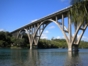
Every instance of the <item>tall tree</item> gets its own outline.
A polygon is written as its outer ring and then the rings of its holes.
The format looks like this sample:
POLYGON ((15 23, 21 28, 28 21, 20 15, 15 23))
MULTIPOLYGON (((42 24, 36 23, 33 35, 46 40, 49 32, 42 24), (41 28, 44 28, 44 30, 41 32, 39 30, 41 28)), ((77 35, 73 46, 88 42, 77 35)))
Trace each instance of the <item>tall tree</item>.
POLYGON ((11 38, 10 40, 11 34, 8 32, 0 31, 0 47, 10 47, 11 45, 10 46, 11 42, 11 38))
POLYGON ((87 8, 88 4, 88 0, 71 0, 70 5, 71 3, 72 7, 70 11, 72 16, 72 21, 74 24, 74 22, 78 23, 82 22, 81 23, 87 22, 88 25, 88 6, 87 8))

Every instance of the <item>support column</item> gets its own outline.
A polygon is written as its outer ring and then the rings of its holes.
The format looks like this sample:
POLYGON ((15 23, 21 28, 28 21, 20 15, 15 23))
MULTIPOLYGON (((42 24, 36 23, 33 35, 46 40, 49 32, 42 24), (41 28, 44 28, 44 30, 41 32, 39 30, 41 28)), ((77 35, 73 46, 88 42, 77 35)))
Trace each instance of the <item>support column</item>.
POLYGON ((30 41, 30 50, 32 50, 32 43, 30 41))
POLYGON ((68 18, 68 25, 69 37, 69 42, 68 47, 68 51, 72 52, 73 50, 73 46, 71 42, 72 42, 72 36, 71 23, 71 17, 69 13, 68 18))
POLYGON ((71 43, 69 43, 68 46, 68 51, 71 52, 73 51, 73 48, 71 43))
MULTIPOLYGON (((75 26, 74 30, 75 28, 75 33, 78 27, 76 26, 78 26, 77 23, 78 22, 74 23, 74 28, 75 26)), ((77 35, 76 33, 76 37, 73 43, 74 45, 77 41, 77 35)))
POLYGON ((72 51, 77 52, 79 51, 79 45, 73 44, 68 44, 68 51, 70 52, 74 52, 72 51))
MULTIPOLYGON (((77 43, 77 35, 76 33, 76 37, 74 42, 73 43, 74 51, 77 52, 79 51, 78 48, 79 50, 78 46, 80 45, 74 43, 77 43)), ((77 21, 75 24, 74 22, 75 31, 75 33, 78 27, 76 26, 78 26, 77 21)))
MULTIPOLYGON (((32 35, 30 38, 30 34, 28 30, 26 29, 24 29, 27 34, 29 40, 30 48, 31 50, 32 48, 32 35)), ((30 31, 30 28, 29 29, 30 31)))
POLYGON ((64 32, 64 15, 62 13, 62 28, 64 32))
POLYGON ((34 45, 34 48, 37 49, 38 49, 38 45, 34 45))
POLYGON ((79 45, 74 44, 73 47, 74 47, 74 51, 77 52, 79 51, 79 45))
POLYGON ((37 35, 34 39, 34 48, 37 49, 38 47, 38 40, 37 35))

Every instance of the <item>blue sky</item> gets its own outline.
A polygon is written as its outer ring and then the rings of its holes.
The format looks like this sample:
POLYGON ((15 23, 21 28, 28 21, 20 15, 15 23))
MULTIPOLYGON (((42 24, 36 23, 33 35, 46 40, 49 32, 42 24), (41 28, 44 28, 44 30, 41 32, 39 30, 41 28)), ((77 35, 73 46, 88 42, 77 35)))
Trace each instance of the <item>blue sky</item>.
MULTIPOLYGON (((34 20, 39 19, 50 14, 60 10, 66 7, 70 6, 70 0, 0 0, 0 31, 3 30, 11 32, 12 31, 25 25, 30 23, 30 22, 34 20)), ((64 38, 62 33, 60 29, 53 23, 49 24, 51 25, 48 25, 44 32, 43 31, 42 38, 44 38, 51 39, 52 37, 57 38, 64 38)), ((83 37, 83 41, 84 40, 88 41, 88 40, 87 36, 88 38, 87 32, 88 34, 88 29, 87 29, 83 37)))

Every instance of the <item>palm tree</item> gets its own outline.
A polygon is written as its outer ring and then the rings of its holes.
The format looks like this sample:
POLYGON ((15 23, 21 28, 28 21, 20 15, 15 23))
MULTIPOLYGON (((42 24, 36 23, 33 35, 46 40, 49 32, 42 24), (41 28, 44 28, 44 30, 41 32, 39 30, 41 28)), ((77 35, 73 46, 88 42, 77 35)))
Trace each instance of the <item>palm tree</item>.
POLYGON ((87 4, 88 6, 88 1, 86 0, 71 0, 70 4, 72 5, 72 9, 71 7, 70 12, 72 16, 72 22, 75 23, 81 23, 79 22, 84 23, 86 21, 88 25, 88 16, 87 18, 88 14, 88 9, 87 4))

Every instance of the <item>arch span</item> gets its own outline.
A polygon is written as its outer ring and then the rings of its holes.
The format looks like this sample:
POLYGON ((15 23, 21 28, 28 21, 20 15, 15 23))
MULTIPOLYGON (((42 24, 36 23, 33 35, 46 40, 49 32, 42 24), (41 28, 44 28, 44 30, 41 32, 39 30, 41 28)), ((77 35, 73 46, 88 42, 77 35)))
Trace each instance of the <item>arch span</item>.
POLYGON ((74 49, 75 51, 78 51, 78 45, 79 45, 79 43, 87 27, 86 23, 85 26, 83 26, 83 23, 77 24, 77 26, 74 26, 74 27, 77 27, 77 29, 75 30, 75 32, 74 32, 74 37, 72 32, 72 27, 71 26, 72 23, 71 23, 71 18, 70 18, 70 15, 68 15, 68 26, 69 28, 66 31, 64 27, 67 27, 65 26, 63 21, 64 21, 64 18, 62 14, 62 22, 58 22, 58 18, 56 17, 54 20, 53 19, 49 19, 41 23, 37 29, 34 35, 33 40, 36 43, 37 46, 38 42, 41 36, 41 35, 46 27, 47 26, 52 22, 55 23, 60 29, 62 32, 66 40, 68 46, 68 51, 73 51, 73 46, 74 46, 74 49), (36 40, 36 36, 38 34, 38 31, 41 31, 39 35, 39 38, 36 40), (79 38, 77 37, 79 30, 81 30, 81 33, 79 38), (45 27, 44 26, 42 31, 40 29, 41 26, 45 24, 46 24, 46 26, 45 27), (68 37, 66 33, 68 33, 69 36, 68 37), (76 38, 77 40, 75 40, 76 38), (48 22, 48 23, 47 23, 48 22), (47 24, 46 24, 47 23, 47 24))
POLYGON ((54 23, 59 27, 63 34, 66 40, 68 47, 68 51, 73 51, 73 45, 76 52, 77 50, 78 52, 78 46, 81 39, 88 25, 86 22, 82 23, 78 23, 75 25, 75 23, 72 23, 76 26, 73 27, 75 30, 75 28, 77 29, 73 32, 75 33, 72 33, 72 28, 71 18, 70 14, 66 14, 68 15, 64 14, 66 15, 60 14, 60 16, 55 16, 52 18, 48 18, 42 21, 36 22, 32 24, 25 26, 27 27, 21 27, 23 28, 19 29, 15 31, 14 30, 14 34, 18 34, 16 35, 19 36, 19 34, 21 31, 22 30, 20 29, 25 30, 26 33, 28 37, 30 46, 30 49, 32 49, 32 45, 35 44, 33 45, 37 45, 40 38, 45 28, 52 22, 54 23), (65 23, 65 17, 69 18, 68 19, 67 23, 68 25, 68 27, 66 27, 64 21, 65 23), (78 33, 81 29, 81 33, 79 38, 77 37, 78 33), (59 22, 59 19, 61 19, 61 22, 59 22))

